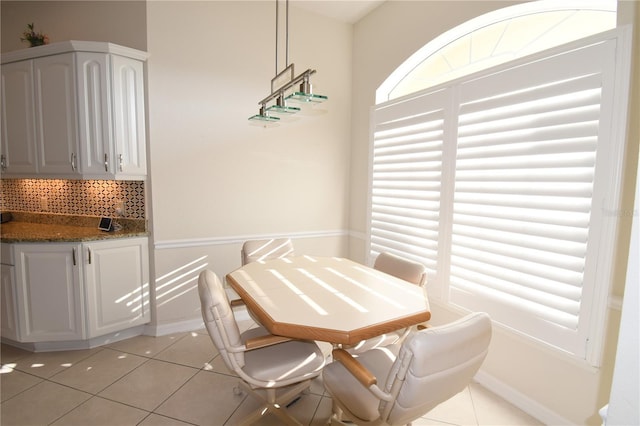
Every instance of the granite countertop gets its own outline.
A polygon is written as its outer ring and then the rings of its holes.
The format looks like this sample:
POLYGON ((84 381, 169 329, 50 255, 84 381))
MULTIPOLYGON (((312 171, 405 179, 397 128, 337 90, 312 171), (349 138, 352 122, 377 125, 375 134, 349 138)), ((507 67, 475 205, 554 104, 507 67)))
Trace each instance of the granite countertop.
POLYGON ((114 220, 122 227, 122 230, 106 232, 98 229, 99 217, 44 214, 20 212, 12 212, 13 220, 0 225, 0 243, 46 242, 79 242, 119 238, 124 238, 148 235, 145 220, 127 219, 118 219, 114 220))

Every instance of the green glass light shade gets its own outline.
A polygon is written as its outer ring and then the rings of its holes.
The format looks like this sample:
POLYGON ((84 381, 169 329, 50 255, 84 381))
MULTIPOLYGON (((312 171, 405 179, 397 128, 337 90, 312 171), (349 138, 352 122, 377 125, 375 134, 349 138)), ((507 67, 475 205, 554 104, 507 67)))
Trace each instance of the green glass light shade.
POLYGON ((254 121, 277 122, 280 120, 278 117, 270 116, 268 115, 258 114, 253 116, 252 116, 247 120, 254 121))
POLYGON ((277 115, 288 115, 296 113, 300 111, 300 108, 286 105, 282 106, 276 104, 271 106, 267 108, 267 112, 277 115))
POLYGON ((310 93, 300 92, 294 92, 286 98, 288 100, 303 103, 320 103, 324 102, 329 99, 327 96, 310 93))

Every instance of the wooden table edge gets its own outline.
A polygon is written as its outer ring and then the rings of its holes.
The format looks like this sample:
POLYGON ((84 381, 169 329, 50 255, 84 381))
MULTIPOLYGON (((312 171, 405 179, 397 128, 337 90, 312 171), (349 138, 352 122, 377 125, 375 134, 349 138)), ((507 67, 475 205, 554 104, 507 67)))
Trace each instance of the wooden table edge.
POLYGON ((432 312, 426 311, 397 319, 391 322, 376 324, 351 331, 338 331, 320 327, 306 326, 275 321, 271 316, 266 313, 232 276, 233 272, 226 275, 227 281, 245 303, 248 309, 250 309, 260 322, 271 334, 303 340, 316 340, 339 344, 354 345, 363 340, 412 326, 429 320, 432 312))

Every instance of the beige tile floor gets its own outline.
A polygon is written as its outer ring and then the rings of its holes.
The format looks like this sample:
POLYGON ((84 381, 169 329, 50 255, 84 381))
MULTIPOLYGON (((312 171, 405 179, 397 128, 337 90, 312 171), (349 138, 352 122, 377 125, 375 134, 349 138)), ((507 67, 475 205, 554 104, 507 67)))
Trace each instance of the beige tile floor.
MULTIPOLYGON (((31 353, 2 344, 0 381, 1 387, 0 424, 4 426, 37 425, 121 426, 126 425, 233 425, 254 406, 252 398, 242 395, 236 396, 232 390, 238 380, 227 371, 209 337, 204 330, 159 337, 141 336, 89 350, 40 353, 31 353)), ((414 425, 540 425, 537 421, 477 384, 471 384, 468 388, 415 422, 414 425)), ((318 378, 312 385, 310 392, 289 408, 291 412, 302 424, 315 425, 326 424, 331 412, 331 400, 324 392, 321 382, 318 378)), ((259 425, 279 425, 276 418, 269 415, 260 420, 259 425)), ((245 329, 252 323, 243 323, 245 329)))

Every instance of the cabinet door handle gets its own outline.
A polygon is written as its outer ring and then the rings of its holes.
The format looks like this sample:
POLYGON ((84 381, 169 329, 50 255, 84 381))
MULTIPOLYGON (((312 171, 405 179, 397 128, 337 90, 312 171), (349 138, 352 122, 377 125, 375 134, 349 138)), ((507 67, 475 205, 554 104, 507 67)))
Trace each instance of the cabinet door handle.
POLYGON ((90 248, 87 248, 88 254, 88 264, 91 264, 92 262, 92 253, 90 248))
POLYGON ((119 171, 122 172, 123 170, 123 154, 119 154, 119 171))
POLYGON ((73 153, 71 155, 71 163, 72 171, 76 172, 76 155, 77 154, 73 153))
POLYGON ((76 258, 76 248, 72 248, 72 253, 73 265, 75 266, 77 265, 76 258))
POLYGON ((0 154, 0 167, 2 171, 6 170, 6 157, 3 153, 1 156, 0 154))
POLYGON ((104 160, 105 172, 108 172, 108 157, 106 153, 104 155, 104 160))

